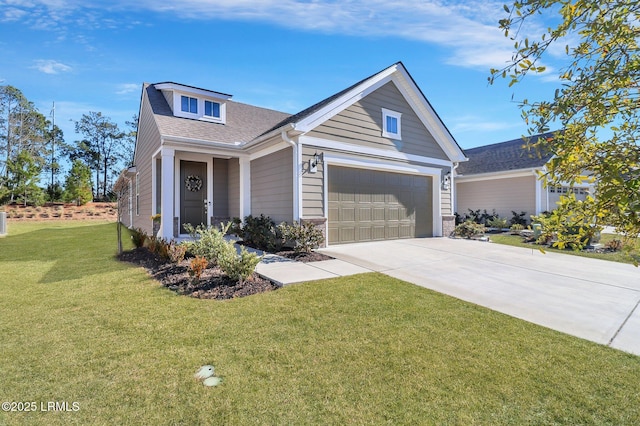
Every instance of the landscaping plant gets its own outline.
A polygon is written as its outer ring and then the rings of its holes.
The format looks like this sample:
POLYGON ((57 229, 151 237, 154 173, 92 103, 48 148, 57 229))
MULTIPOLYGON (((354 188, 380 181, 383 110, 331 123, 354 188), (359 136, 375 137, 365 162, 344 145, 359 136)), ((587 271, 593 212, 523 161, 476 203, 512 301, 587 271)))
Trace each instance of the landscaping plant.
POLYGON ((187 243, 187 249, 192 255, 206 258, 208 262, 214 265, 218 264, 219 255, 224 248, 227 242, 224 237, 230 227, 230 223, 222 224, 218 227, 208 227, 201 225, 195 228, 190 224, 184 224, 185 229, 194 240, 187 243))
POLYGON ((208 265, 208 260, 201 256, 197 256, 190 260, 188 271, 189 275, 197 282, 200 281, 201 276, 204 271, 208 265))
POLYGON ((301 223, 295 221, 291 224, 284 222, 278 225, 278 229, 285 245, 289 242, 293 243, 293 248, 296 253, 309 253, 320 246, 324 242, 324 237, 321 230, 309 222, 301 223))
POLYGON ((251 277, 254 272, 257 265, 262 258, 255 253, 249 252, 244 246, 240 247, 240 252, 238 253, 233 242, 225 241, 225 244, 222 245, 218 254, 218 265, 223 272, 230 278, 235 281, 237 281, 241 284, 247 279, 251 277))
POLYGON ((484 234, 486 230, 484 226, 475 222, 472 220, 468 220, 463 223, 455 227, 454 234, 456 236, 466 238, 470 238, 480 236, 484 234))
POLYGON ((145 232, 145 231, 140 228, 134 228, 130 230, 131 238, 132 241, 135 247, 138 248, 143 247, 148 237, 147 236, 145 232))
POLYGON ((251 215, 244 217, 244 224, 242 227, 242 237, 244 242, 248 245, 257 249, 269 252, 274 252, 279 250, 282 246, 282 239, 276 226, 274 221, 269 217, 262 214, 259 217, 255 217, 251 215))

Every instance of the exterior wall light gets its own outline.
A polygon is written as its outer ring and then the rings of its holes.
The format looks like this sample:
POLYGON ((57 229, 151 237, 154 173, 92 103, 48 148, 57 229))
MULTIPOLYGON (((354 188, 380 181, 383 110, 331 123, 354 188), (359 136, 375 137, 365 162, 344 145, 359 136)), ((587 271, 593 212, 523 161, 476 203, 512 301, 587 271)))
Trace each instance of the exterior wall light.
POLYGON ((309 161, 309 172, 312 173, 316 173, 318 165, 323 163, 323 153, 318 154, 317 151, 309 161))

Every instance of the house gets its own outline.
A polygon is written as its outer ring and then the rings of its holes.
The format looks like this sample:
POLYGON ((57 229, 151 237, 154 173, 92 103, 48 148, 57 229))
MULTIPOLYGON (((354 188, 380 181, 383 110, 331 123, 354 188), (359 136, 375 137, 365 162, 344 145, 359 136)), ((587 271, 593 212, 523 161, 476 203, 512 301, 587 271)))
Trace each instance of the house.
POLYGON ((126 225, 152 232, 151 216, 160 215, 159 227, 154 234, 167 239, 185 236, 184 224, 213 224, 230 218, 264 214, 276 222, 309 221, 322 229, 328 244, 335 244, 412 237, 442 236, 454 226, 451 179, 453 167, 467 158, 402 63, 399 62, 294 115, 287 114, 234 101, 231 95, 172 82, 143 84, 133 168, 129 168, 130 188, 129 212, 124 219, 126 225))
POLYGON ((530 215, 538 215, 543 212, 553 210, 561 195, 573 192, 577 199, 584 199, 592 190, 592 184, 549 186, 545 185, 544 176, 547 164, 553 155, 533 145, 541 138, 553 138, 553 132, 531 136, 527 141, 522 138, 465 150, 464 152, 470 161, 459 164, 455 171, 456 206, 454 210, 462 216, 470 210, 486 210, 491 214, 494 210, 502 218, 511 219, 513 210, 517 213, 525 212, 527 220, 530 215))

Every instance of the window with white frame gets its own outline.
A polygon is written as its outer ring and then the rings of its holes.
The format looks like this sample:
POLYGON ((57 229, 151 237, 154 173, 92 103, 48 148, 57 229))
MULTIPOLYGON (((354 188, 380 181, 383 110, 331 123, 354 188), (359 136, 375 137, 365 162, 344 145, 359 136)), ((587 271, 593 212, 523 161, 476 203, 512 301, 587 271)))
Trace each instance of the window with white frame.
POLYGON ((198 102, 197 98, 182 95, 181 98, 181 111, 184 112, 196 114, 198 113, 198 102))
POLYGON ((220 119, 221 117, 220 103, 206 100, 204 102, 204 115, 208 117, 217 118, 215 119, 220 119))
POLYGON ((401 113, 394 111, 389 110, 382 108, 382 121, 383 127, 382 136, 397 140, 401 140, 401 113))

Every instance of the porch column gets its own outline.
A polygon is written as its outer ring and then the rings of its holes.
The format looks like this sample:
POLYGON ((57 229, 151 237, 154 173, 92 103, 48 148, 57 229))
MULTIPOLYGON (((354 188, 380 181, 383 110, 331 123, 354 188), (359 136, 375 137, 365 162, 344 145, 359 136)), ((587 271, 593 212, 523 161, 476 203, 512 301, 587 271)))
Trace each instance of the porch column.
POLYGON ((239 157, 239 181, 240 185, 239 192, 239 204, 240 218, 242 219, 251 214, 251 184, 250 161, 249 157, 239 157))
POLYGON ((175 170, 174 166, 175 150, 168 148, 163 148, 161 154, 162 158, 161 169, 162 167, 161 180, 161 190, 162 194, 161 201, 161 229, 160 233, 162 238, 170 239, 174 237, 173 227, 174 209, 174 190, 175 170))

